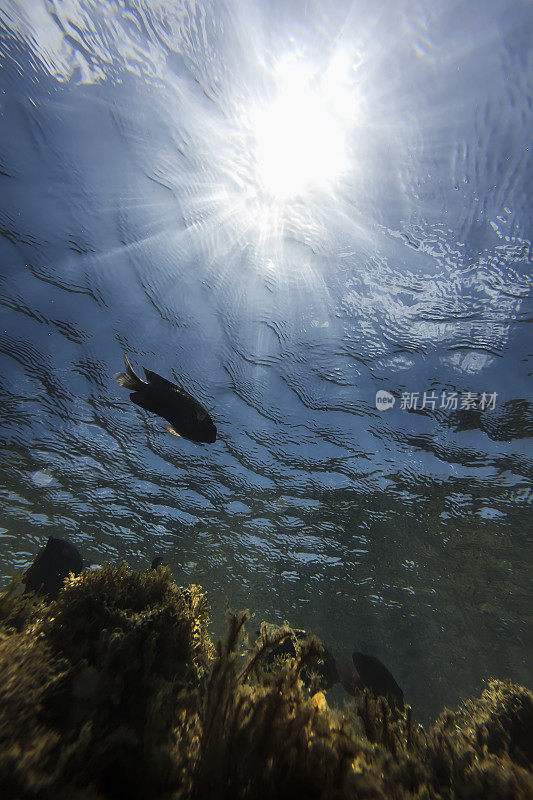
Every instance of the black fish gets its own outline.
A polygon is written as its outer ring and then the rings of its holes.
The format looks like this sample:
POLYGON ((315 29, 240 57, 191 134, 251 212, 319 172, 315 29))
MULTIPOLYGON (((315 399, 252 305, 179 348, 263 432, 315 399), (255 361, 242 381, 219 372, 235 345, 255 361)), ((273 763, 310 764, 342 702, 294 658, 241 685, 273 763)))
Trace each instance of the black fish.
POLYGON ((151 565, 150 569, 152 570, 156 570, 159 566, 163 565, 163 558, 159 556, 153 559, 151 565))
POLYGON ((71 542, 49 536, 46 546, 37 555, 31 566, 27 569, 24 577, 25 591, 33 591, 41 593, 51 598, 57 597, 65 579, 69 573, 79 574, 83 568, 82 558, 76 547, 71 542))
POLYGON ((127 373, 116 373, 115 378, 120 385, 132 391, 130 398, 133 402, 148 411, 162 417, 171 424, 165 427, 169 433, 186 438, 197 443, 212 443, 216 441, 217 430, 207 410, 194 398, 183 389, 155 373, 144 368, 146 382, 135 374, 126 355, 123 355, 127 373))
POLYGON ((387 698, 391 707, 396 707, 402 711, 404 707, 404 701, 403 692, 392 675, 380 660, 373 656, 367 655, 360 652, 353 652, 352 659, 362 684, 376 695, 383 696, 387 698))

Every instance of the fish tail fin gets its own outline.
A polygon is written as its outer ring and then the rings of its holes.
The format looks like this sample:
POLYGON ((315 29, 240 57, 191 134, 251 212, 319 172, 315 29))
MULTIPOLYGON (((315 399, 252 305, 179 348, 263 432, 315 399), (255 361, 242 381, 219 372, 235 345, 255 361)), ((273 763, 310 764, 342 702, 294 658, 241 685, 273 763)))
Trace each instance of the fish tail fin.
POLYGON ((137 376, 132 367, 126 354, 124 354, 124 359, 126 371, 125 373, 121 372, 115 374, 114 377, 118 384, 123 387, 133 391, 137 391, 145 386, 146 386, 145 382, 137 376))

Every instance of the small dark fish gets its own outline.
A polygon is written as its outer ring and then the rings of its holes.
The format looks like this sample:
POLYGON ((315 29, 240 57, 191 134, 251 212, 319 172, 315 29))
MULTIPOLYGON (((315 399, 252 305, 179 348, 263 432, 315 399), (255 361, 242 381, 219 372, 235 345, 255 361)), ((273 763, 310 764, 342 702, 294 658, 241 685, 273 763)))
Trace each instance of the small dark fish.
POLYGON ((157 568, 163 564, 163 558, 159 556, 153 559, 150 569, 152 570, 156 570, 157 568))
POLYGON ((65 540, 49 537, 46 545, 37 555, 31 566, 27 569, 24 577, 25 591, 34 591, 52 598, 57 597, 65 579, 69 573, 79 574, 83 568, 82 558, 76 547, 71 543, 65 540))
POLYGON ((396 707, 402 711, 404 708, 404 699, 403 692, 392 675, 380 660, 373 656, 367 655, 360 652, 353 652, 352 659, 362 684, 376 695, 383 696, 387 698, 391 707, 396 707))
POLYGON ((130 399, 139 406, 150 412, 162 417, 171 424, 165 428, 169 433, 186 438, 197 443, 212 443, 216 441, 217 430, 207 410, 192 396, 178 386, 155 373, 144 368, 146 382, 139 378, 133 370, 127 356, 124 355, 126 373, 116 373, 115 378, 120 385, 131 390, 130 399))

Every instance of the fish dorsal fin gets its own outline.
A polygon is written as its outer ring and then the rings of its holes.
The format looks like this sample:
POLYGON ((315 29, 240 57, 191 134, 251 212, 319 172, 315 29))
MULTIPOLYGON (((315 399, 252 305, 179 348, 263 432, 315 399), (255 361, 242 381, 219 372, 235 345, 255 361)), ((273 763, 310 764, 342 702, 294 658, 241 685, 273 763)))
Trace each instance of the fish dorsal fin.
POLYGON ((143 369, 146 379, 149 383, 158 384, 168 384, 169 381, 156 373, 143 367, 143 369))
POLYGON ((155 387, 166 388, 167 390, 171 390, 176 391, 182 394, 188 394, 181 387, 174 383, 168 380, 156 373, 143 367, 146 379, 148 383, 155 387))

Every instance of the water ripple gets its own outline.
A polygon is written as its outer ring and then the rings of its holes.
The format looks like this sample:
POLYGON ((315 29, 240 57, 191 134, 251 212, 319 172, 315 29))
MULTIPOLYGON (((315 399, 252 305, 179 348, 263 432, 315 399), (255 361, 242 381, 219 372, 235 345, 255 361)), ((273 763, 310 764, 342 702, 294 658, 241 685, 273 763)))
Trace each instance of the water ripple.
POLYGON ((388 3, 379 16, 345 2, 282 5, 74 0, 42 4, 7 0, 0 14, 0 391, 1 555, 19 567, 28 564, 46 535, 70 535, 90 564, 123 557, 141 568, 162 552, 179 580, 201 581, 213 598, 215 625, 222 625, 225 592, 234 606, 251 606, 259 617, 309 627, 340 652, 368 648, 391 665, 412 704, 429 714, 479 688, 480 679, 496 674, 530 682, 523 656, 528 607, 528 531, 533 473, 530 331, 533 291, 529 200, 532 72, 521 3, 474 2, 443 10, 424 3, 388 3), (348 54, 358 119, 349 136, 351 167, 330 192, 297 199, 280 212, 258 192, 251 108, 274 97, 276 64, 289 52, 301 63, 315 63, 317 82, 339 48, 348 54), (113 380, 124 355, 182 384, 211 409, 219 432, 216 445, 203 447, 166 435, 162 421, 134 406, 113 380), (459 407, 405 408, 405 397, 456 393, 459 407), (464 394, 497 396, 492 409, 460 407, 464 394), (379 389, 393 394, 395 406, 383 412, 375 405, 379 389))

